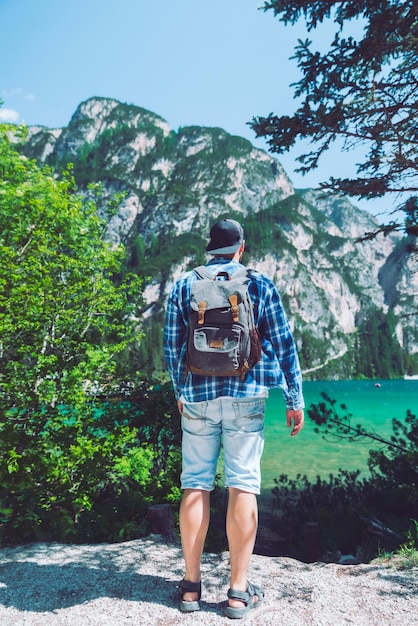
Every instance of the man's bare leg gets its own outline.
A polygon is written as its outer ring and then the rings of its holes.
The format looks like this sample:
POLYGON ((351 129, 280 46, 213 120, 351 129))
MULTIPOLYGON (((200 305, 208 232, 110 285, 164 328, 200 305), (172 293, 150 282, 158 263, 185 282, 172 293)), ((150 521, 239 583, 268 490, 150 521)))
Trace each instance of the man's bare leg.
MULTIPOLYGON (((230 588, 236 590, 243 591, 247 591, 248 585, 248 568, 253 551, 255 542, 258 524, 258 509, 256 495, 234 488, 229 488, 229 495, 226 526, 229 548, 231 573, 230 571, 230 588)), ((242 602, 230 599, 228 604, 232 607, 239 608, 243 606, 242 602)))
MULTIPOLYGON (((183 495, 180 507, 180 530, 183 553, 185 561, 185 580, 192 582, 200 582, 201 578, 200 566, 206 537, 208 529, 210 516, 210 492, 201 490, 185 489, 183 495)), ((199 595, 195 592, 188 592, 184 594, 183 599, 188 602, 197 600, 199 595)))

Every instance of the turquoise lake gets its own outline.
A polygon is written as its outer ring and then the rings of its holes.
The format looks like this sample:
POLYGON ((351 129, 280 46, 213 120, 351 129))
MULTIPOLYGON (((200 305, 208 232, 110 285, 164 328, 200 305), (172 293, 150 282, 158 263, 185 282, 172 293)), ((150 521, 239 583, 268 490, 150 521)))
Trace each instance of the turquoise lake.
MULTIPOLYGON (((290 431, 286 426, 284 401, 280 389, 273 389, 266 404, 265 445, 262 461, 262 491, 267 494, 274 485, 274 478, 278 478, 281 474, 286 474, 291 478, 295 478, 297 474, 306 474, 311 481, 318 475, 327 480, 330 473, 335 474, 339 468, 350 470, 360 469, 363 477, 368 474, 368 451, 377 444, 368 439, 357 443, 325 441, 322 436, 314 432, 315 425, 305 411, 305 427, 295 438, 290 438, 290 431)), ((336 401, 337 413, 344 414, 338 409, 344 403, 352 415, 352 424, 359 424, 372 429, 381 436, 389 438, 392 433, 392 419, 397 418, 402 421, 406 416, 407 408, 417 415, 418 409, 418 380, 369 380, 365 381, 325 381, 305 382, 303 387, 306 406, 322 401, 321 392, 325 392, 336 401)))

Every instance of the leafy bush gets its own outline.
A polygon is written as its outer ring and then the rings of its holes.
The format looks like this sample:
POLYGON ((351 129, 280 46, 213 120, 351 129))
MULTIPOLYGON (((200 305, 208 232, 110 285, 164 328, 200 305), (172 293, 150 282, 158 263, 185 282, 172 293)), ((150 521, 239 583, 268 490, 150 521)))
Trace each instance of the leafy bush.
POLYGON ((60 181, 55 179, 49 169, 39 169, 34 162, 17 152, 9 137, 14 133, 14 141, 24 140, 22 130, 1 125, 0 134, 0 543, 41 539, 74 540, 93 536, 93 518, 102 520, 95 527, 102 539, 108 526, 109 538, 132 536, 132 532, 143 532, 144 522, 135 516, 105 524, 102 517, 119 506, 128 510, 129 500, 144 504, 154 497, 173 497, 172 478, 179 468, 174 437, 167 439, 164 428, 150 440, 145 435, 145 422, 156 420, 156 414, 166 406, 155 389, 141 387, 133 419, 122 409, 105 402, 120 385, 119 378, 124 372, 117 360, 138 337, 137 320, 142 301, 142 279, 123 270, 124 248, 111 248, 103 239, 105 225, 98 217, 94 202, 82 200, 76 193, 73 179, 67 172, 60 181))
POLYGON ((311 483, 306 476, 298 475, 294 481, 283 475, 275 479, 276 487, 272 490, 276 515, 277 532, 284 538, 287 553, 293 557, 302 560, 306 560, 306 550, 304 534, 306 524, 313 523, 318 524, 321 554, 317 554, 317 558, 325 559, 338 551, 355 554, 360 545, 365 553, 372 552, 367 533, 367 524, 364 520, 370 515, 370 511, 364 509, 365 494, 371 495, 367 481, 359 481, 359 472, 347 472, 340 470, 336 476, 330 474, 328 482, 317 477, 316 483, 311 483))

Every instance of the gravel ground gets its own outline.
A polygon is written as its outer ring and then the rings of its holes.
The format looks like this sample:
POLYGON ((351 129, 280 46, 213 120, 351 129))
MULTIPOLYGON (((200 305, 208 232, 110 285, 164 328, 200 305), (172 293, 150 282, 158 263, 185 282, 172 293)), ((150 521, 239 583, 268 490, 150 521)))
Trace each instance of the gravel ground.
MULTIPOLYGON (((188 615, 180 613, 177 607, 176 584, 183 576, 183 560, 179 545, 165 542, 160 536, 152 535, 144 539, 117 544, 83 545, 37 544, 3 549, 0 553, 0 626, 119 626, 148 625, 152 626, 191 625, 218 626, 232 623, 222 613, 228 587, 228 554, 204 554, 202 612, 188 615)), ((403 571, 384 564, 344 565, 318 563, 307 564, 288 558, 253 555, 249 579, 265 587, 266 597, 263 604, 237 623, 265 626, 337 626, 350 624, 357 626, 418 626, 418 569, 403 571)))

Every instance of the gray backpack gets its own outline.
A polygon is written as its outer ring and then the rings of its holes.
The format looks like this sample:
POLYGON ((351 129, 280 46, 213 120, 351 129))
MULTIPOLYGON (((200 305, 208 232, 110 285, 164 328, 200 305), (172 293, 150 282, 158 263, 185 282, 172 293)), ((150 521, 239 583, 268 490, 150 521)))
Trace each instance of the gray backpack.
POLYGON ((223 270, 214 276, 205 266, 199 266, 194 270, 200 280, 195 281, 191 284, 190 309, 187 343, 187 351, 188 369, 195 374, 207 376, 241 376, 243 380, 246 374, 261 358, 261 343, 258 331, 254 322, 253 306, 248 291, 251 271, 244 268, 232 276, 223 270))

